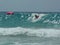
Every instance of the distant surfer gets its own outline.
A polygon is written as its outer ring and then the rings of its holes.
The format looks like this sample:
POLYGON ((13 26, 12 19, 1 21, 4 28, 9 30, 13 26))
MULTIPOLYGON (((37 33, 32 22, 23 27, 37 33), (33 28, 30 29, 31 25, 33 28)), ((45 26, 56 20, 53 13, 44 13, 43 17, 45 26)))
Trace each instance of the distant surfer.
POLYGON ((35 16, 36 19, 40 17, 36 15, 35 16))
POLYGON ((7 12, 7 15, 13 15, 15 13, 13 12, 7 12))
POLYGON ((40 14, 34 13, 27 19, 32 22, 38 22, 36 21, 40 20, 40 14))

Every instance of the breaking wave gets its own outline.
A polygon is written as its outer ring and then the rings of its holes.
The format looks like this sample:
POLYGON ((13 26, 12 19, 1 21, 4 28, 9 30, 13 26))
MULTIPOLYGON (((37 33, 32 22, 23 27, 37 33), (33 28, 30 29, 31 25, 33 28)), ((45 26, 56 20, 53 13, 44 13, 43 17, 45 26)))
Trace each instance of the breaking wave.
MULTIPOLYGON (((12 45, 40 45, 41 43, 24 43, 14 42, 14 44, 12 45)), ((42 45, 43 45, 44 44, 42 44, 42 45)))
POLYGON ((22 35, 31 36, 44 37, 60 37, 59 34, 60 36, 60 30, 54 29, 31 29, 25 28, 17 27, 15 28, 0 28, 0 35, 22 35))
POLYGON ((45 14, 41 13, 17 13, 17 12, 13 14, 15 15, 8 15, 2 12, 2 14, 0 11, 0 35, 21 35, 32 36, 45 37, 57 37, 58 35, 58 38, 60 34, 60 30, 57 28, 60 28, 60 13, 49 13, 45 14), (40 17, 38 18, 36 18, 35 15, 38 16, 40 17), (33 28, 34 28, 34 29, 33 30, 33 28), (36 30, 36 28, 37 28, 37 29, 36 30), (46 28, 47 28, 47 29, 46 30, 46 28))

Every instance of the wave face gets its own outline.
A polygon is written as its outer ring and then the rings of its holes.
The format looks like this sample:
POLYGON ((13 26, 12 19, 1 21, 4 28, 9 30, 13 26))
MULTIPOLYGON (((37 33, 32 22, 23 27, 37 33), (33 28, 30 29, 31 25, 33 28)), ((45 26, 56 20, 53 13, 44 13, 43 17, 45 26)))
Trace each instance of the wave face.
POLYGON ((51 36, 55 37, 59 36, 60 32, 59 34, 60 30, 59 32, 60 24, 60 13, 32 13, 24 12, 26 13, 22 12, 14 12, 14 14, 12 15, 7 15, 6 12, 0 12, 0 35, 21 35, 32 36, 45 37, 51 37, 51 36), (36 16, 40 16, 38 18, 34 17, 36 16))
POLYGON ((60 14, 58 13, 31 13, 25 12, 27 13, 21 12, 14 12, 14 14, 12 15, 7 15, 6 12, 0 12, 0 27, 4 27, 2 28, 9 27, 7 28, 14 27, 18 27, 31 28, 60 28, 60 14), (39 16, 37 19, 35 16, 35 15, 39 16))
POLYGON ((35 12, 36 13, 32 12, 14 12, 14 14, 12 15, 7 15, 6 12, 0 12, 0 45, 60 45, 60 13, 37 13, 35 12))

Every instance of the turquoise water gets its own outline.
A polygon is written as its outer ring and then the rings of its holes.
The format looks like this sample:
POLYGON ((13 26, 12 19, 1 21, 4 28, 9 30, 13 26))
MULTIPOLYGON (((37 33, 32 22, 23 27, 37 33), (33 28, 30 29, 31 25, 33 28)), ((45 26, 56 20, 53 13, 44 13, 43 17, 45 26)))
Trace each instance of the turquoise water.
POLYGON ((37 12, 14 12, 14 14, 12 15, 7 15, 6 12, 0 12, 0 45, 60 45, 60 13, 55 12, 54 14, 54 12, 50 13, 46 12, 47 13, 43 13, 39 12, 41 13, 37 12), (37 19, 35 16, 35 15, 39 16, 37 19))
MULTIPOLYGON (((35 28, 36 27, 36 28, 56 28, 55 25, 57 26, 57 28, 60 28, 59 26, 60 26, 59 24, 60 24, 60 14, 59 13, 57 14, 57 13, 46 13, 46 14, 42 14, 42 15, 45 15, 41 17, 42 18, 35 22, 32 22, 33 19, 32 18, 34 18, 34 16, 36 13, 23 13, 22 11, 20 14, 19 12, 15 12, 14 15, 8 15, 4 12, 4 13, 0 13, 0 27, 7 27, 10 28, 10 27, 24 27, 24 28, 26 27, 26 28, 35 28), (31 19, 28 20, 28 18, 30 18, 31 17, 31 19), (33 15, 33 16, 32 16, 33 15)), ((40 16, 41 14, 37 13, 37 15, 39 15, 40 16)), ((35 19, 34 20, 35 20, 35 19)))

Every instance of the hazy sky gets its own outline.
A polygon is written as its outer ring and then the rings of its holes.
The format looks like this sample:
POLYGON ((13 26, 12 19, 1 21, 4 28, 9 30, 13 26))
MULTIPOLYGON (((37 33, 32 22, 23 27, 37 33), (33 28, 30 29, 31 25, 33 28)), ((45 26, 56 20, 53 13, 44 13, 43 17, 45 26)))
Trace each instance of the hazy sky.
POLYGON ((55 12, 57 11, 60 12, 60 0, 0 0, 0 11, 33 11, 38 12, 36 11, 40 12, 38 11, 46 12, 44 11, 48 12, 52 12, 50 11, 55 12))

